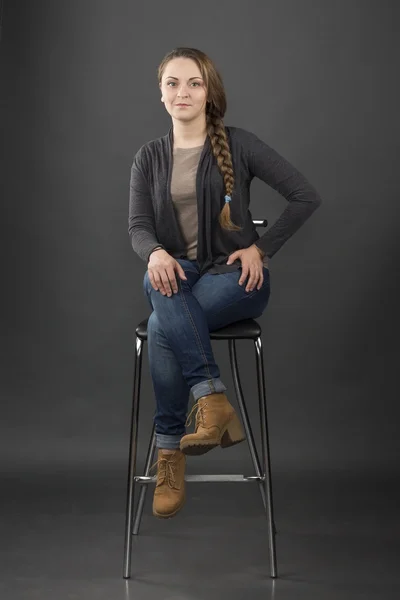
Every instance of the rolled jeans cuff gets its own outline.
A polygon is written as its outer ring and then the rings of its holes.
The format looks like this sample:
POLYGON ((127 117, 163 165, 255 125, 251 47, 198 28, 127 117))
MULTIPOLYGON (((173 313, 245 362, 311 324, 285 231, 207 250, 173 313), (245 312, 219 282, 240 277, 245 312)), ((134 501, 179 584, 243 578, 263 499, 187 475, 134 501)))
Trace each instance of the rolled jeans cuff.
POLYGON ((169 435, 156 433, 156 448, 172 449, 176 449, 180 447, 180 442, 181 438, 185 435, 184 433, 175 435, 169 435))
POLYGON ((194 398, 195 402, 201 397, 215 393, 221 393, 226 391, 227 387, 223 383, 220 378, 213 378, 208 380, 203 381, 193 386, 190 391, 194 398))

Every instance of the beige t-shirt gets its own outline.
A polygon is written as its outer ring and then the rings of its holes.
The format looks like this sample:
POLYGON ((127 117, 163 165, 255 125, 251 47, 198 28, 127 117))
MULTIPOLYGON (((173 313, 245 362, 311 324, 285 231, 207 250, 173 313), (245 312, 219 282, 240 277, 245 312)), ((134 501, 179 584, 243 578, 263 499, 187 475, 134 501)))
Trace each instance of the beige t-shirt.
MULTIPOLYGON (((197 256, 198 219, 197 206, 196 183, 196 176, 203 145, 192 148, 173 148, 173 167, 171 177, 171 194, 177 219, 186 243, 188 260, 196 260, 197 256)), ((268 258, 264 256, 263 265, 268 268, 268 258)))
POLYGON ((173 153, 173 167, 171 177, 171 194, 178 222, 180 226, 186 244, 188 260, 196 260, 197 256, 198 216, 197 210, 196 177, 199 160, 203 149, 203 145, 192 148, 174 148, 173 153))

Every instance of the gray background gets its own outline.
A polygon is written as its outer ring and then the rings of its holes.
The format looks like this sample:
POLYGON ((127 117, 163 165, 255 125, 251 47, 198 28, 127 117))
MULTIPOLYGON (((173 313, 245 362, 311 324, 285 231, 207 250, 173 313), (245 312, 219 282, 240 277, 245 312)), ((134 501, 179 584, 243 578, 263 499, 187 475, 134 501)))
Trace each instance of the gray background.
MULTIPOLYGON (((146 265, 131 249, 127 230, 130 168, 134 154, 144 142, 166 134, 172 122, 161 101, 155 71, 164 54, 178 45, 194 46, 208 53, 223 76, 229 104, 224 123, 252 130, 302 171, 318 190, 324 204, 270 261, 271 298, 262 319, 272 461, 277 497, 277 515, 283 517, 290 481, 307 481, 305 507, 316 487, 327 489, 331 507, 340 505, 341 481, 367 481, 367 495, 382 484, 382 476, 395 478, 399 469, 398 400, 398 215, 399 99, 397 75, 399 9, 395 2, 304 1, 167 3, 93 0, 78 2, 5 0, 0 60, 2 325, 0 452, 5 513, 30 498, 30 506, 57 510, 108 511, 114 515, 112 573, 119 578, 122 561, 122 536, 136 324, 151 313, 142 286, 146 265), (84 489, 97 500, 86 505, 84 489), (68 489, 75 499, 67 501, 63 493, 68 489)), ((189 463, 188 472, 237 472, 252 465, 244 444, 225 452, 219 450, 189 463)), ((267 218, 272 225, 287 202, 263 182, 253 180, 251 209, 253 218, 267 218)), ((245 397, 258 434, 254 353, 251 341, 237 342, 245 397)), ((140 452, 144 452, 155 406, 145 346, 143 365, 140 452)), ((212 342, 229 397, 236 404, 225 342, 212 342)), ((348 502, 355 498, 353 491, 342 502, 351 513, 348 502)))

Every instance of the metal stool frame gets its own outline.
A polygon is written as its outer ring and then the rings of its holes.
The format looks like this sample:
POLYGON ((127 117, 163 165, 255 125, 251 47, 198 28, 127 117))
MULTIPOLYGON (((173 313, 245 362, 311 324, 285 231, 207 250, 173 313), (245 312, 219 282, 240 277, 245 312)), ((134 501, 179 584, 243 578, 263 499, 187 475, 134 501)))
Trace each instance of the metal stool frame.
MULTIPOLYGON (((259 487, 268 525, 268 536, 270 567, 270 574, 272 578, 277 578, 277 565, 275 535, 276 529, 274 521, 267 410, 265 386, 263 351, 261 336, 261 328, 257 322, 252 319, 247 319, 255 324, 260 333, 256 336, 240 335, 235 339, 228 338, 229 356, 235 391, 250 452, 256 475, 248 476, 241 474, 197 475, 185 475, 185 482, 201 482, 224 481, 245 483, 250 482, 257 482, 259 487), (253 339, 255 351, 261 432, 261 451, 262 458, 260 462, 243 395, 239 374, 236 349, 236 339, 253 339)), ((136 330, 132 412, 131 417, 130 444, 127 490, 123 578, 128 580, 131 576, 132 534, 138 536, 148 484, 156 482, 156 475, 149 477, 149 471, 152 464, 156 447, 155 426, 154 421, 145 462, 145 472, 143 476, 136 476, 136 468, 139 416, 139 406, 141 382, 143 345, 147 337, 147 330, 145 336, 139 336, 136 330), (141 487, 135 515, 133 515, 135 483, 140 483, 141 487)), ((210 339, 223 339, 223 328, 215 332, 210 332, 210 339)), ((258 226, 267 226, 267 219, 252 221, 258 226)), ((234 324, 240 328, 240 321, 234 324)))

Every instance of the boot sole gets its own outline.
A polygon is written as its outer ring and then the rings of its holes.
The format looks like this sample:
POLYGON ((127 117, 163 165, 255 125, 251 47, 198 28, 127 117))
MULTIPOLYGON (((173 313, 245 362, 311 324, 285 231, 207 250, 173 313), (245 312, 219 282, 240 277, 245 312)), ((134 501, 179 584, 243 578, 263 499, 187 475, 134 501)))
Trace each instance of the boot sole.
POLYGON ((172 513, 164 514, 166 513, 158 513, 153 507, 153 515, 158 518, 162 518, 164 519, 171 518, 177 514, 183 507, 185 503, 186 499, 186 491, 185 494, 181 503, 172 513))
POLYGON ((190 444, 181 448, 181 451, 186 455, 201 455, 206 453, 219 445, 219 443, 203 444, 198 443, 200 444, 190 444))
POLYGON ((186 455, 196 456, 204 454, 216 447, 220 445, 222 449, 223 448, 230 447, 245 441, 246 437, 242 439, 238 440, 228 443, 223 444, 215 443, 207 445, 201 444, 195 444, 197 445, 192 444, 181 448, 182 452, 186 455))

